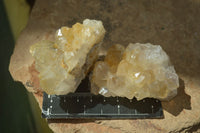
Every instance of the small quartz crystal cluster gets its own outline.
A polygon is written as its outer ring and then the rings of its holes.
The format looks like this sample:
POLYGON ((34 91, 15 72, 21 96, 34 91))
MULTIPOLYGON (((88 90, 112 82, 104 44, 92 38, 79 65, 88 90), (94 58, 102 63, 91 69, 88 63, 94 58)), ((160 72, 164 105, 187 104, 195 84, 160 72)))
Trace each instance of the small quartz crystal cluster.
POLYGON ((130 99, 135 97, 139 100, 147 97, 151 97, 156 98, 162 100, 169 100, 174 97, 177 93, 177 88, 179 85, 179 80, 174 68, 171 64, 169 58, 160 46, 149 44, 151 43, 143 44, 138 43, 134 44, 130 43, 126 48, 123 46, 118 44, 111 47, 108 51, 104 61, 98 61, 95 65, 91 79, 90 77, 91 83, 91 92, 95 94, 101 94, 105 96, 117 96, 126 97, 130 99))
POLYGON ((63 27, 56 32, 55 42, 46 41, 46 40, 42 41, 31 46, 30 52, 35 59, 35 65, 36 69, 39 73, 40 85, 41 87, 46 93, 51 94, 63 95, 70 92, 74 92, 80 83, 82 79, 84 79, 92 65, 93 65, 98 57, 99 48, 104 37, 105 30, 101 21, 91 20, 87 19, 83 21, 83 24, 77 23, 72 26, 72 28, 67 27, 63 27))

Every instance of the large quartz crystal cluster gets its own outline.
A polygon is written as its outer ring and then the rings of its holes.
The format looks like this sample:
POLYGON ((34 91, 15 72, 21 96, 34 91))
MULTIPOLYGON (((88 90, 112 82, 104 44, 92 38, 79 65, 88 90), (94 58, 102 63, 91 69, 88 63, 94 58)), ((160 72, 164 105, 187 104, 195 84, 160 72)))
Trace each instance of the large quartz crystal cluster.
POLYGON ((145 44, 140 44, 138 43, 134 44, 130 43, 126 48, 123 46, 118 44, 111 47, 108 51, 104 61, 98 61, 95 65, 91 78, 91 92, 95 94, 101 94, 105 96, 117 96, 126 97, 130 99, 135 97, 140 100, 146 97, 151 97, 156 98, 162 100, 169 100, 177 94, 177 88, 179 85, 179 80, 174 68, 170 63, 169 57, 167 55, 159 45, 153 45, 149 43, 145 44))
POLYGON ((49 94, 55 94, 59 95, 66 94, 70 92, 74 92, 78 86, 98 57, 98 53, 101 42, 104 38, 105 30, 103 26, 101 21, 91 20, 87 19, 83 21, 83 24, 77 23, 72 26, 72 28, 67 27, 63 27, 56 32, 56 38, 55 42, 46 41, 42 41, 38 43, 31 46, 30 51, 32 55, 35 59, 35 65, 36 69, 39 73, 40 85, 43 90, 49 94))

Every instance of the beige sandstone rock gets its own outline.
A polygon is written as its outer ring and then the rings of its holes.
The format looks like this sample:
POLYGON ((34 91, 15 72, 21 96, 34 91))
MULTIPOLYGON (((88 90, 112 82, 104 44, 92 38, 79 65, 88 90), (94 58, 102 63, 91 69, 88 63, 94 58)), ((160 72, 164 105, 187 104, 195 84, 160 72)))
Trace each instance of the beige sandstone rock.
POLYGON ((14 80, 22 82, 29 91, 34 92, 33 93, 41 109, 43 99, 42 94, 38 88, 40 88, 38 76, 34 66, 34 60, 29 51, 30 45, 44 39, 54 41, 54 35, 56 30, 62 25, 66 24, 70 26, 77 22, 81 22, 86 18, 101 19, 105 27, 108 31, 104 39, 103 48, 107 49, 112 44, 120 43, 125 45, 131 42, 149 42, 161 45, 169 56, 173 64, 180 79, 179 81, 180 85, 177 96, 169 102, 162 102, 164 117, 163 119, 153 119, 105 120, 48 120, 48 124, 55 133, 64 133, 62 132, 73 133, 75 132, 80 133, 96 133, 100 132, 113 133, 171 133, 200 132, 200 79, 200 63, 199 59, 200 51, 199 39, 200 31, 200 15, 200 2, 196 0, 174 1, 176 0, 161 1, 137 0, 139 1, 128 0, 124 1, 120 0, 111 0, 107 1, 99 0, 90 0, 86 1, 74 0, 36 0, 35 4, 31 13, 28 25, 23 31, 17 41, 11 58, 9 70, 14 80), (31 83, 31 87, 27 86, 27 82, 31 83))
POLYGON ((117 96, 126 97, 130 99, 135 97, 139 100, 144 98, 149 97, 157 98, 161 100, 169 100, 177 95, 177 89, 179 86, 179 80, 174 68, 171 64, 169 58, 159 45, 153 45, 149 43, 143 44, 138 43, 134 44, 130 43, 125 49, 121 44, 114 45, 109 49, 104 61, 100 61, 96 63, 91 80, 92 84, 91 91, 96 94, 101 94, 105 96, 117 96))
POLYGON ((55 94, 59 95, 66 94, 70 92, 74 92, 82 80, 86 75, 96 59, 97 59, 99 50, 100 44, 103 39, 105 32, 104 28, 101 21, 91 20, 87 19, 83 21, 83 24, 77 23, 70 28, 66 27, 63 27, 57 31, 55 36, 56 40, 55 42, 46 41, 42 41, 31 46, 30 52, 35 59, 35 67, 39 74, 40 81, 40 85, 43 90, 49 94, 55 94))

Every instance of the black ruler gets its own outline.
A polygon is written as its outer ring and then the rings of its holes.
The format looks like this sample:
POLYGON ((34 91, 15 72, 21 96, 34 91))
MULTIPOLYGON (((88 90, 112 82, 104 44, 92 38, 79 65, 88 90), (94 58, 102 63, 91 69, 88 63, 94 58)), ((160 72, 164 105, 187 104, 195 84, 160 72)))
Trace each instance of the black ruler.
POLYGON ((130 100, 126 98, 116 97, 106 97, 99 95, 93 95, 89 93, 71 93, 67 95, 61 96, 52 95, 48 95, 44 92, 43 98, 42 117, 45 118, 50 119, 75 118, 86 118, 107 119, 122 119, 127 118, 125 119, 140 118, 163 118, 163 113, 161 103, 159 100, 148 98, 138 101, 134 98, 135 99, 130 100))
POLYGON ((71 93, 66 95, 49 95, 45 93, 44 92, 43 99, 42 116, 43 118, 52 119, 76 119, 74 118, 80 119, 84 118, 93 119, 124 119, 145 118, 163 118, 163 112, 162 108, 161 103, 160 101, 156 99, 148 98, 138 101, 134 98, 130 100, 126 98, 118 97, 105 97, 101 95, 94 95, 90 93, 90 86, 89 79, 87 76, 82 82, 77 89, 75 93, 71 93))

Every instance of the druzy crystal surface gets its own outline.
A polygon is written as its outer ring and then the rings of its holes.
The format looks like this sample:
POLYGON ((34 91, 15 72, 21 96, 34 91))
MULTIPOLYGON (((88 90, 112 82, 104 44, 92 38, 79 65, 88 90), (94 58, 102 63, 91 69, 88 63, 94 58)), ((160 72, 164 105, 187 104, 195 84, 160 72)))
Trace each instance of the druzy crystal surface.
POLYGON ((111 47, 108 51, 104 61, 98 61, 95 65, 91 78, 91 92, 95 94, 100 94, 106 96, 117 96, 126 97, 130 99, 136 97, 138 101, 147 97, 151 97, 156 98, 162 100, 169 100, 174 97, 177 93, 177 89, 179 85, 179 80, 174 68, 171 64, 168 56, 159 45, 153 45, 149 43, 143 44, 138 43, 134 44, 130 43, 126 48, 123 46, 118 44, 111 47))
POLYGON ((51 42, 46 40, 42 41, 31 46, 30 51, 35 60, 35 65, 36 69, 39 73, 40 85, 45 92, 49 94, 54 94, 61 95, 66 94, 70 92, 74 92, 78 86, 98 57, 99 48, 104 37, 105 30, 101 21, 87 19, 83 21, 83 24, 77 23, 72 26, 72 28, 66 27, 62 27, 57 30, 55 37, 55 42, 51 42))

